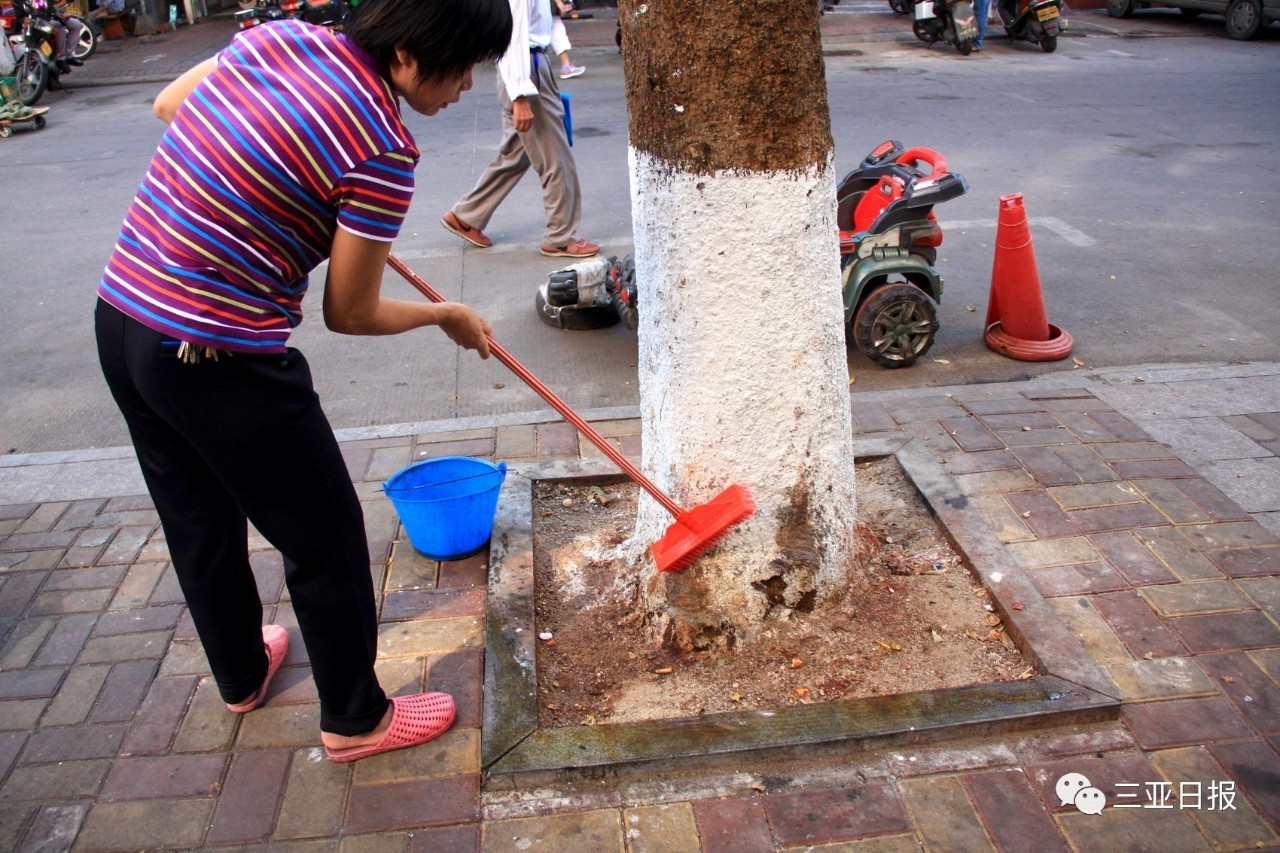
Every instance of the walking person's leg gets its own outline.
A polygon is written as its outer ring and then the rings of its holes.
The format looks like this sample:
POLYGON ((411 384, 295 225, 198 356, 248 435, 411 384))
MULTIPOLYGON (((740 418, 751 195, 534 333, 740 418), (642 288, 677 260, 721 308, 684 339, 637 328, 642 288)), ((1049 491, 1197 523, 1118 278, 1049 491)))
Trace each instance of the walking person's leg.
POLYGON ((442 220, 444 227, 479 247, 486 248, 493 243, 482 233, 494 213, 528 170, 530 163, 524 144, 524 136, 515 130, 512 113, 513 105, 499 76, 497 85, 499 102, 502 112, 502 139, 497 156, 486 168, 472 189, 447 212, 442 220))
POLYGON ((538 96, 534 105, 534 125, 522 137, 528 158, 541 180, 546 226, 542 242, 544 247, 564 247, 576 241, 575 233, 581 221, 581 195, 576 165, 564 126, 564 109, 555 75, 545 54, 540 54, 535 74, 538 96))

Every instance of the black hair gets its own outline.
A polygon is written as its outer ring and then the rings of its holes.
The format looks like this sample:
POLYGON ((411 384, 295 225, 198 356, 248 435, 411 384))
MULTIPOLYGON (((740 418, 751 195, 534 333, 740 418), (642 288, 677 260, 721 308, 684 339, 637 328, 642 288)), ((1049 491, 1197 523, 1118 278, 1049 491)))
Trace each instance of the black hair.
POLYGON ((497 60, 505 53, 511 39, 512 21, 508 0, 362 0, 352 13, 343 30, 354 43, 371 55, 385 72, 395 58, 397 47, 403 48, 417 63, 419 80, 440 79, 461 75, 477 63, 497 60))

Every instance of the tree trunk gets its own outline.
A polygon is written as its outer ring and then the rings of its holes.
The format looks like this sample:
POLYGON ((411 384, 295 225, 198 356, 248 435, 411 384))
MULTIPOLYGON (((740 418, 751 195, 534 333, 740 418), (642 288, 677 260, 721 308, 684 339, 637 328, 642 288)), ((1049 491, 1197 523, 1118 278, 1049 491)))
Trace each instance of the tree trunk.
MULTIPOLYGON (((650 637, 686 650, 750 642, 773 607, 810 610, 818 596, 847 582, 856 567, 854 472, 839 269, 832 145, 816 4, 811 0, 644 0, 620 0, 627 97, 639 314, 639 366, 644 468, 675 499, 688 507, 707 500, 735 481, 751 488, 758 513, 682 574, 651 574, 641 587, 650 637)), ((672 520, 658 504, 645 498, 639 511, 635 542, 645 546, 660 537, 672 520)))

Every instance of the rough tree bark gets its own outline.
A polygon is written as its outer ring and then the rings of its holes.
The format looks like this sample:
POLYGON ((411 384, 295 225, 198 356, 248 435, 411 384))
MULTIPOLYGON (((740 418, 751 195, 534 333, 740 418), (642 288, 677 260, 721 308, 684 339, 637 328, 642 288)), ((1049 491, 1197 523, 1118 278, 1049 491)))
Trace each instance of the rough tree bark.
MULTIPOLYGON (((750 642, 773 607, 810 610, 817 597, 845 582, 856 568, 854 469, 839 274, 833 150, 816 4, 811 0, 620 0, 630 143, 631 186, 640 316, 639 365, 644 467, 654 480, 687 507, 709 499, 734 481, 751 488, 760 510, 683 574, 647 574, 641 590, 651 640, 687 650, 750 642)), ((635 542, 644 546, 661 536, 672 519, 648 498, 640 505, 635 542)))

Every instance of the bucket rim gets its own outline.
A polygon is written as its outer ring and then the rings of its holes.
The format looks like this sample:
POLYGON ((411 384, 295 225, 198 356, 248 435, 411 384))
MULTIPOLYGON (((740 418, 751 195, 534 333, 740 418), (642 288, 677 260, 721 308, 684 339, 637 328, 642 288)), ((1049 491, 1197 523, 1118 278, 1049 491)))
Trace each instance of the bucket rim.
POLYGON ((416 503, 425 503, 446 500, 454 500, 463 496, 455 495, 431 498, 419 498, 411 496, 415 491, 493 476, 498 477, 497 484, 478 491, 474 494, 480 494, 500 488, 508 469, 506 461, 500 461, 496 464, 485 459, 455 455, 420 460, 401 469, 386 480, 379 488, 393 501, 404 501, 416 503), (459 461, 478 464, 488 469, 442 481, 400 487, 396 487, 394 482, 413 470, 432 463, 459 461))

